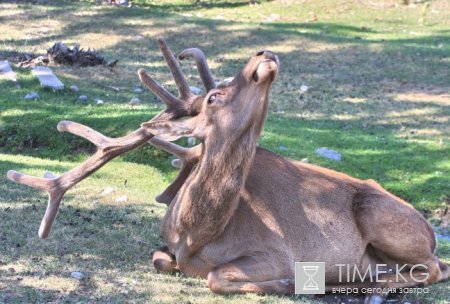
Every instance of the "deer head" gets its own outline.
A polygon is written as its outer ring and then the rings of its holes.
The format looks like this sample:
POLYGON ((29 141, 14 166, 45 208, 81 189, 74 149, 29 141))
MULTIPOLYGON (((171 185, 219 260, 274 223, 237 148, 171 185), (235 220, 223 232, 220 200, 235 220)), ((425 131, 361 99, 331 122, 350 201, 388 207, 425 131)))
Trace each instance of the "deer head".
POLYGON ((151 133, 168 140, 173 140, 183 136, 193 136, 198 138, 202 141, 217 142, 231 142, 242 137, 244 133, 250 132, 257 139, 261 131, 268 109, 268 98, 271 85, 277 74, 279 63, 278 58, 272 53, 268 51, 261 51, 254 55, 237 76, 230 82, 211 89, 201 102, 197 99, 194 107, 196 112, 194 117, 169 120, 159 119, 144 123, 141 125, 151 133))

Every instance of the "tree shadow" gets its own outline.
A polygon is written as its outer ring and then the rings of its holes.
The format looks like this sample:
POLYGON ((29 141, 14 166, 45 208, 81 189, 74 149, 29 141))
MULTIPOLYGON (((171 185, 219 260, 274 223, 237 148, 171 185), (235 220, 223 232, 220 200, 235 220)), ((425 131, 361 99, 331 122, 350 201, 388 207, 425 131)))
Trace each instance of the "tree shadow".
MULTIPOLYGON (((303 158, 363 179, 371 178, 377 180, 390 191, 409 201, 426 213, 438 207, 442 196, 450 196, 448 167, 441 165, 450 156, 448 143, 440 148, 420 140, 420 136, 412 134, 402 138, 401 128, 420 130, 432 129, 448 137, 449 105, 426 100, 422 103, 398 98, 397 93, 430 87, 448 88, 448 47, 433 47, 440 43, 450 45, 449 31, 444 30, 433 36, 385 41, 365 38, 364 34, 378 33, 373 29, 329 23, 263 23, 250 27, 240 22, 187 17, 172 13, 178 9, 169 6, 155 9, 134 9, 106 8, 93 18, 81 16, 70 20, 57 34, 28 40, 31 45, 70 39, 83 32, 101 32, 138 35, 152 27, 159 29, 175 53, 189 47, 201 47, 213 65, 213 72, 219 80, 237 73, 252 52, 264 48, 276 48, 281 62, 280 74, 273 88, 271 110, 260 145, 296 160, 303 158), (314 150, 322 145, 343 153, 343 162, 334 162, 315 155, 314 150), (412 111, 420 111, 430 116, 430 120, 415 120, 419 116, 412 111), (302 95, 298 89, 303 83, 309 86, 308 92, 302 95), (395 114, 399 121, 385 119, 395 114), (411 179, 410 171, 422 178, 411 179), (143 23, 129 24, 130 18, 143 23), (279 150, 281 144, 288 150, 279 150), (244 54, 235 57, 228 54, 244 54)), ((0 200, 6 202, 22 200, 26 206, 0 211, 0 237, 4 238, 0 247, 1 258, 9 261, 28 260, 41 256, 54 261, 59 268, 38 261, 29 267, 42 267, 50 274, 66 278, 70 270, 67 265, 95 274, 97 270, 134 269, 150 270, 149 253, 160 245, 158 228, 160 215, 149 211, 152 207, 103 206, 99 204, 90 209, 71 208, 69 202, 77 198, 68 195, 68 204, 63 205, 53 234, 48 242, 36 242, 36 233, 40 218, 33 206, 36 200, 25 201, 30 191, 9 182, 2 175, 0 182, 6 191, 0 192, 0 200), (86 255, 99 263, 86 267, 86 255)), ((95 110, 77 102, 78 95, 65 91, 61 92, 61 101, 55 102, 53 96, 44 102, 23 102, 21 92, 0 81, 0 89, 12 89, 14 100, 0 96, 0 109, 14 108, 30 110, 1 118, 0 133, 0 151, 10 154, 17 153, 46 158, 77 159, 92 151, 92 146, 86 141, 70 134, 47 135, 57 133, 55 127, 59 120, 70 119, 93 127, 110 136, 120 136, 132 131, 158 111, 158 106, 137 108, 112 116, 107 111, 118 111, 114 107, 95 110)), ((144 66, 174 93, 174 87, 155 42, 156 33, 145 34, 145 42, 126 40, 100 50, 110 55, 121 49, 125 59, 119 63, 120 71, 135 70, 138 64, 144 66)), ((146 147, 125 156, 124 160, 155 166, 166 173, 170 168, 168 155, 146 147)), ((66 166, 40 166, 1 161, 0 165, 13 169, 66 170, 66 166)), ((68 7, 60 7, 46 15, 31 15, 31 21, 50 16, 55 18, 68 7)), ((98 297, 100 301, 127 299, 119 291, 98 297)), ((191 84, 200 84, 191 63, 183 63, 183 71, 196 75, 190 78, 191 84)), ((71 294, 76 300, 93 299, 79 289, 71 294)), ((37 81, 20 79, 22 87, 37 88, 37 81)), ((103 87, 90 87, 88 93, 92 96, 102 94, 103 87)), ((138 291, 134 296, 147 300, 153 295, 138 291)), ((4 42, 13 46, 23 45, 26 39, 4 42)), ((51 292, 40 299, 57 299, 57 292, 51 292)), ((7 56, 9 51, 4 51, 0 56, 7 56)), ((77 79, 87 83, 91 80, 77 79)), ((114 285, 110 278, 104 279, 114 285)))

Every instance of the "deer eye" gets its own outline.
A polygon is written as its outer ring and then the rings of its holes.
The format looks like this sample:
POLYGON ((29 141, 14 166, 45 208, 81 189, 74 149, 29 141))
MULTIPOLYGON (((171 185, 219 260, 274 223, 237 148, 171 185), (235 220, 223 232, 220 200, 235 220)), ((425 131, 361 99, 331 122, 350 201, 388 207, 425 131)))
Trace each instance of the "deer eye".
POLYGON ((207 101, 208 104, 211 104, 216 101, 217 97, 217 93, 215 94, 210 95, 207 101))

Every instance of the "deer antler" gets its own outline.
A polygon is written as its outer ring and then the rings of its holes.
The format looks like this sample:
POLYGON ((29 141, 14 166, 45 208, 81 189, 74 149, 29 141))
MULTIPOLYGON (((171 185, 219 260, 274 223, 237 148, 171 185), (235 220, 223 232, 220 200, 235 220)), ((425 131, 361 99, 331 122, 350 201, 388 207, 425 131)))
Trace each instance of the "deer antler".
POLYGON ((204 54, 200 49, 196 48, 190 48, 181 52, 177 57, 181 60, 191 57, 195 60, 201 79, 204 85, 207 92, 212 89, 216 87, 216 83, 207 63, 206 58, 204 54))
MULTIPOLYGON (((48 176, 42 178, 26 175, 12 170, 8 171, 7 176, 12 181, 38 189, 47 191, 49 196, 47 208, 39 229, 39 237, 46 238, 49 234, 64 194, 73 186, 96 171, 112 159, 149 141, 154 136, 142 127, 123 137, 117 138, 110 138, 84 125, 69 121, 61 121, 56 128, 61 132, 66 131, 86 139, 95 144, 97 147, 97 152, 81 164, 58 177, 48 176)), ((140 69, 138 73, 141 80, 145 85, 166 103, 166 109, 156 116, 153 120, 162 119, 174 119, 189 115, 196 112, 194 103, 199 97, 194 95, 189 91, 189 87, 173 54, 168 47, 163 39, 159 39, 158 42, 160 48, 174 78, 180 94, 180 98, 176 98, 146 74, 144 70, 140 69)))
POLYGON ((61 121, 56 128, 61 132, 66 131, 84 138, 88 140, 97 146, 97 152, 83 163, 58 177, 42 178, 25 175, 12 170, 8 171, 7 176, 12 181, 42 190, 47 191, 49 196, 48 205, 39 229, 39 237, 46 238, 50 231, 54 220, 56 216, 62 199, 64 195, 70 188, 96 171, 109 161, 117 156, 137 147, 143 144, 154 136, 148 133, 144 128, 140 128, 132 133, 120 138, 115 139, 107 137, 92 129, 84 125, 69 121, 61 121))
MULTIPOLYGON (((153 146, 163 150, 177 157, 181 160, 182 165, 179 173, 175 180, 160 194, 156 196, 155 200, 160 203, 163 203, 169 205, 177 193, 188 177, 194 167, 198 163, 202 149, 201 144, 191 148, 185 148, 173 143, 154 137, 148 142, 153 146)), ((207 92, 216 87, 216 83, 207 63, 204 53, 199 48, 190 48, 181 52, 177 57, 181 60, 192 57, 196 63, 201 79, 207 92)), ((197 97, 197 99, 192 102, 191 111, 191 115, 195 115, 199 111, 201 104, 201 99, 197 97)), ((149 83, 148 86, 155 86, 155 83, 149 83)), ((166 98, 164 95, 159 98, 166 98)), ((176 79, 175 75, 172 76, 176 79)))

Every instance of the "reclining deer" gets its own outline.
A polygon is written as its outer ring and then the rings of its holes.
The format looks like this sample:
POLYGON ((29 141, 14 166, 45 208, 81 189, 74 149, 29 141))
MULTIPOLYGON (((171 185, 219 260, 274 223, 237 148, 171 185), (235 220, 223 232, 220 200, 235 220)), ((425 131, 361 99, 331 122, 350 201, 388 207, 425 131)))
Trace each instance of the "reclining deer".
MULTIPOLYGON (((450 268, 434 255, 436 244, 433 230, 421 214, 406 202, 386 191, 372 180, 364 181, 324 168, 287 159, 257 146, 267 113, 271 85, 278 73, 279 62, 277 56, 268 51, 257 52, 231 82, 217 86, 202 52, 196 48, 182 51, 180 58, 193 57, 207 92, 205 96, 196 96, 191 93, 176 59, 163 40, 159 40, 159 45, 168 64, 180 93, 177 99, 140 69, 139 75, 144 84, 167 104, 167 109, 132 133, 122 138, 112 139, 80 124, 64 121, 59 123, 58 131, 67 131, 87 139, 96 144, 99 149, 92 157, 79 166, 58 177, 37 178, 10 171, 7 177, 16 182, 48 191, 49 203, 39 231, 40 238, 47 237, 64 193, 71 187, 98 169, 112 158, 147 142, 178 156, 182 161, 182 168, 177 178, 156 200, 169 206, 161 224, 161 234, 167 245, 154 253, 153 262, 158 271, 169 272, 180 271, 186 275, 206 278, 210 290, 219 293, 241 293, 246 292, 288 294, 294 294, 294 262, 299 261, 321 261, 326 263, 326 288, 341 287, 407 287, 419 285, 414 275, 427 275, 422 284, 429 284, 450 278, 450 268), (409 265, 422 264, 428 268, 404 273, 402 282, 396 281, 393 273, 383 273, 378 282, 339 282, 338 264, 347 264, 366 269, 381 263, 393 268, 396 264, 409 265), (193 136, 201 141, 200 145, 187 149, 170 142, 183 136, 193 136)), ((377 304, 380 296, 373 295, 368 302, 377 304)))

